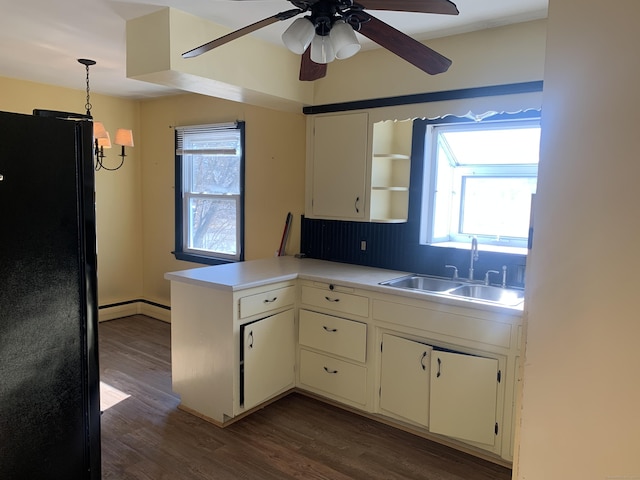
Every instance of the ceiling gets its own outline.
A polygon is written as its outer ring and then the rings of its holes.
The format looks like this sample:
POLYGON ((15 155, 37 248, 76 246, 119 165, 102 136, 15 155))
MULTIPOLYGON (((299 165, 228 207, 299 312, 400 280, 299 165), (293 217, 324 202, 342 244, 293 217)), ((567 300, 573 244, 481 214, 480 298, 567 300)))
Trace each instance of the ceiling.
MULTIPOLYGON (((126 98, 154 97, 174 93, 169 88, 126 78, 126 58, 125 29, 127 20, 148 14, 165 7, 171 7, 209 20, 234 30, 293 7, 287 0, 132 0, 128 2, 108 0, 1 0, 3 13, 0 20, 0 76, 15 78, 71 88, 85 89, 85 67, 77 62, 77 58, 89 58, 98 62, 90 70, 91 91, 126 98)), ((460 12, 459 16, 432 15, 428 14, 370 11, 378 18, 421 41, 443 36, 547 17, 548 0, 454 0, 460 12)), ((280 35, 293 19, 271 25, 251 34, 265 41, 281 45, 280 35)), ((375 44, 358 35, 364 48, 376 48, 375 44)))

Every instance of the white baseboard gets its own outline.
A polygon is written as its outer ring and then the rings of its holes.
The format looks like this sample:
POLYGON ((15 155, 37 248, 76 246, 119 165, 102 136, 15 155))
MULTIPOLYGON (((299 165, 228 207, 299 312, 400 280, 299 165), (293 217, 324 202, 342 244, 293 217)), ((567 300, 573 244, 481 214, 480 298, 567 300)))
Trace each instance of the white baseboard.
POLYGON ((134 301, 134 302, 118 305, 100 308, 98 312, 98 321, 101 322, 138 314, 142 314, 165 322, 170 323, 171 319, 171 314, 169 309, 164 308, 141 301, 134 301))

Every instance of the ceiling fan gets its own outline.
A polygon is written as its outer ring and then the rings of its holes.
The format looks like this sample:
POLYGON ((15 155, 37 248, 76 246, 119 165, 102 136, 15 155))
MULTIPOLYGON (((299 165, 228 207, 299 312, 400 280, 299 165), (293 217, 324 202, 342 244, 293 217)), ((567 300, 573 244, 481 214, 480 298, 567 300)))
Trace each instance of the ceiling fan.
POLYGON ((354 0, 287 0, 297 8, 281 12, 206 43, 182 54, 184 58, 195 57, 266 26, 309 12, 309 15, 296 19, 282 35, 283 42, 293 52, 302 55, 299 80, 312 81, 326 76, 327 64, 335 58, 340 59, 348 58, 358 52, 360 47, 354 32, 358 32, 427 73, 434 75, 445 72, 453 62, 447 58, 384 22, 369 14, 364 10, 379 10, 457 15, 459 12, 455 4, 448 0, 357 0, 357 4, 354 0))

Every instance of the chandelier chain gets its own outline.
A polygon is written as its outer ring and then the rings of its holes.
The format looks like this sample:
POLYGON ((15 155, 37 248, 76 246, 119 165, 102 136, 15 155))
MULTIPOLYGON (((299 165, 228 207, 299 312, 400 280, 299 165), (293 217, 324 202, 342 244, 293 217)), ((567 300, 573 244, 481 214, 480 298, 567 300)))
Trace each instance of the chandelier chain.
POLYGON ((90 91, 89 72, 89 64, 85 65, 86 69, 86 102, 85 106, 86 112, 87 115, 91 115, 91 112, 92 106, 90 102, 90 91))

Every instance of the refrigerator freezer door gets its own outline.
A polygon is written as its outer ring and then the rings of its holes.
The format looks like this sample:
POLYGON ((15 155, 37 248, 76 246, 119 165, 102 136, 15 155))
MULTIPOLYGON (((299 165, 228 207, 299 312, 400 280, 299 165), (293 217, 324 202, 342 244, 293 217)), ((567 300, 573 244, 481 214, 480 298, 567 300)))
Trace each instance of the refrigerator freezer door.
POLYGON ((99 394, 99 378, 97 358, 97 329, 94 184, 91 160, 91 122, 77 122, 0 112, 0 225, 0 478, 13 479, 100 479, 99 394))

